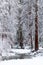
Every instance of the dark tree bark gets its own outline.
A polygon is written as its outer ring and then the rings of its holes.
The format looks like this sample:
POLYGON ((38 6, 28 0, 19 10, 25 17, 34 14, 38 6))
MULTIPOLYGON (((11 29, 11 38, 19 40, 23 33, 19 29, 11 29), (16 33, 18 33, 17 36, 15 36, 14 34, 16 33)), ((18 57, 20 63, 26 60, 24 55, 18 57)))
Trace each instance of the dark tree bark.
POLYGON ((37 2, 39 0, 36 0, 35 9, 35 51, 39 50, 38 49, 38 14, 37 13, 38 9, 37 2))
POLYGON ((20 42, 20 47, 23 48, 23 39, 22 30, 21 28, 20 35, 20 40, 19 38, 20 42))
POLYGON ((17 32, 17 34, 18 38, 17 36, 18 40, 17 38, 19 44, 22 50, 23 48, 23 39, 22 30, 21 26, 20 26, 17 32))

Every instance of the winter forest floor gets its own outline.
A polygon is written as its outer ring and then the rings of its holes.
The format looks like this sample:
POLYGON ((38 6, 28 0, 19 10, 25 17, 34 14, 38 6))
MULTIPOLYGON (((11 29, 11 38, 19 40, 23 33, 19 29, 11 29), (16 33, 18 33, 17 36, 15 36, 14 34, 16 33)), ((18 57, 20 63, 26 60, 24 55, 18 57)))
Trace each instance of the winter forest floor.
POLYGON ((18 49, 20 50, 16 49, 12 49, 7 51, 9 53, 4 53, 3 51, 2 56, 0 53, 0 65, 9 65, 9 64, 13 65, 11 64, 16 65, 27 65, 25 64, 29 65, 33 64, 32 65, 38 64, 36 65, 43 65, 43 48, 40 47, 38 51, 34 52, 36 51, 33 52, 29 49, 18 49))
POLYGON ((7 51, 8 52, 3 52, 2 55, 0 53, 0 60, 5 60, 18 59, 30 59, 38 57, 41 57, 39 56, 43 57, 43 48, 41 48, 38 50, 39 51, 33 52, 29 49, 18 49, 20 50, 16 49, 12 49, 7 51))
POLYGON ((8 56, 5 56, 4 54, 3 59, 5 61, 0 61, 0 65, 11 65, 9 64, 14 65, 27 65, 25 64, 30 65, 43 65, 43 49, 41 48, 36 52, 34 52, 34 53, 29 50, 30 51, 21 49, 18 51, 18 49, 14 49, 16 50, 12 49, 10 52, 12 53, 7 54, 9 55, 9 59, 8 56), (15 53, 16 53, 16 54, 15 55, 15 53), (11 59, 11 57, 12 57, 12 58, 11 59), (21 58, 22 58, 22 59, 21 60, 21 58), (6 60, 7 60, 7 61, 6 62, 6 60))

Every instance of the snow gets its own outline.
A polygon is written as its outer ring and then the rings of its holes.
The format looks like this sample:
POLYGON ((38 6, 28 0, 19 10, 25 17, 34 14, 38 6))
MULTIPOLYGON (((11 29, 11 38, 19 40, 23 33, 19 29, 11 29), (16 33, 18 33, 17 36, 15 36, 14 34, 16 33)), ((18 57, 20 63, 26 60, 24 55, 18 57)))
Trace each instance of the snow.
POLYGON ((30 50, 24 49, 11 49, 11 51, 15 52, 13 53, 21 54, 25 54, 30 52, 30 50))
POLYGON ((35 58, 29 59, 23 59, 19 60, 21 59, 15 60, 10 60, 6 61, 5 59, 5 61, 1 61, 0 64, 1 65, 11 65, 9 64, 13 65, 11 64, 16 65, 43 65, 43 57, 40 56, 35 58))
POLYGON ((0 38, 0 53, 4 55, 7 51, 10 50, 11 47, 10 47, 10 44, 7 42, 7 39, 5 39, 2 41, 2 38, 0 38), (4 54, 3 53, 4 53, 4 54))

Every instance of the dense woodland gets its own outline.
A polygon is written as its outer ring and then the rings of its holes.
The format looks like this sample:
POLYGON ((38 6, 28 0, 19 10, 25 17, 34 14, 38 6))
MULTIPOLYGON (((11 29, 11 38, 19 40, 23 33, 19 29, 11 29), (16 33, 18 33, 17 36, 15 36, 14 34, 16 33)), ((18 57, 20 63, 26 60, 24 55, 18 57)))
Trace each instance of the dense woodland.
POLYGON ((19 49, 26 49, 24 48, 29 49, 35 49, 33 50, 37 51, 41 45, 43 48, 43 0, 0 0, 0 50, 13 48, 16 49, 14 48, 19 49))

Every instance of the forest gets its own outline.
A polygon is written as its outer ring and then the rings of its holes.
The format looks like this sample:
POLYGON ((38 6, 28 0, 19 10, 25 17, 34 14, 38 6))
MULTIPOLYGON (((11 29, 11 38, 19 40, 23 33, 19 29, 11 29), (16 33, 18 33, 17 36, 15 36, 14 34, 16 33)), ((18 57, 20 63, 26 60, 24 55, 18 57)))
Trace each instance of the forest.
POLYGON ((0 58, 1 60, 10 59, 14 59, 18 58, 22 59, 23 57, 26 58, 24 57, 29 58, 30 58, 30 57, 35 55, 35 56, 40 53, 43 55, 43 0, 0 0, 0 58), (24 55, 25 53, 25 57, 24 55))

